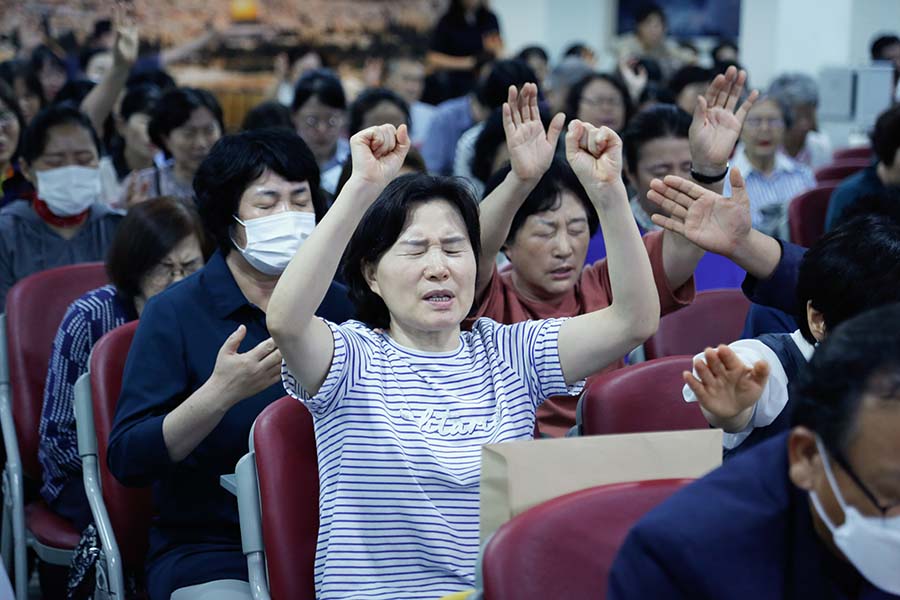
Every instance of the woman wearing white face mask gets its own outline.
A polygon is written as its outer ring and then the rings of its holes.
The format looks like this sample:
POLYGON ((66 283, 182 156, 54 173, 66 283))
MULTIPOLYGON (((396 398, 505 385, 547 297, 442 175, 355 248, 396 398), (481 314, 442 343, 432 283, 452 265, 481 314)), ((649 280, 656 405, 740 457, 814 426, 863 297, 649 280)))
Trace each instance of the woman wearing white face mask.
MULTIPOLYGON (((246 450, 249 431, 256 416, 270 403, 286 394, 280 382, 281 356, 266 328, 265 315, 270 295, 283 269, 326 211, 315 158, 301 138, 291 131, 268 129, 222 137, 199 168, 193 183, 202 218, 219 248, 197 274, 155 296, 146 305, 129 355, 109 447, 109 465, 114 475, 127 485, 153 486, 158 517, 151 530, 147 569, 148 592, 152 600, 174 598, 206 591, 217 598, 233 593, 250 595, 245 560, 242 553, 235 498, 218 485, 219 474, 230 472, 246 450)), ((343 321, 352 315, 344 287, 333 283, 318 313, 343 321)))
POLYGON ((5 303, 5 296, 12 285, 26 276, 42 270, 76 263, 103 260, 121 216, 100 202, 99 141, 87 117, 75 108, 63 105, 50 107, 35 116, 25 133, 21 147, 22 173, 37 187, 37 199, 15 201, 0 211, 0 303, 5 303))

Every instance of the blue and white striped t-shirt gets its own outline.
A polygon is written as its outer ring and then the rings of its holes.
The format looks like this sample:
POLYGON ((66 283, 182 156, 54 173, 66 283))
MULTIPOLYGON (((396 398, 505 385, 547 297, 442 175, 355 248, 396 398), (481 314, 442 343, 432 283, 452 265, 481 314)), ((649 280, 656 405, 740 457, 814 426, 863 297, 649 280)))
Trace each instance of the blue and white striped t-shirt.
POLYGON ((457 351, 432 354, 401 347, 388 336, 354 320, 331 326, 335 345, 331 368, 318 394, 310 399, 285 367, 283 374, 286 391, 305 402, 314 417, 320 480, 320 523, 315 570, 317 598, 416 599, 436 598, 474 586, 474 570, 479 547, 479 486, 481 447, 485 444, 532 438, 536 408, 546 397, 578 391, 566 387, 560 363, 557 342, 561 320, 530 321, 505 326, 488 319, 478 319, 470 332, 462 332, 457 351))

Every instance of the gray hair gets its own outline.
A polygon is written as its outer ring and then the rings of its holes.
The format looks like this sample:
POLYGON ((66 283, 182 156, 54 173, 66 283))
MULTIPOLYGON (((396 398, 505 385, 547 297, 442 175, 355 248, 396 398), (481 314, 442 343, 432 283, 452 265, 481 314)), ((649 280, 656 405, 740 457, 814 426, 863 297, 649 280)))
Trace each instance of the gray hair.
POLYGON ((819 100, 819 95, 817 85, 814 79, 808 75, 800 73, 788 73, 780 76, 771 83, 767 93, 771 97, 776 98, 781 102, 790 106, 796 106, 800 104, 811 104, 817 107, 819 100))
POLYGON ((569 88, 577 83, 586 76, 593 72, 590 66, 585 63, 581 58, 572 56, 565 58, 551 70, 545 82, 545 86, 548 90, 563 89, 569 88))

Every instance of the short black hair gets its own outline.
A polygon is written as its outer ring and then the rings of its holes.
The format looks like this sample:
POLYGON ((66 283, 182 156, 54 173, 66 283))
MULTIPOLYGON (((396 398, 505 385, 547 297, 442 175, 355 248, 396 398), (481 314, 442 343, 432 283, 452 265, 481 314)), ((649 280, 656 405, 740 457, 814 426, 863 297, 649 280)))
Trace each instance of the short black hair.
POLYGON ((177 87, 175 80, 169 73, 162 69, 142 69, 132 73, 128 78, 126 82, 126 88, 129 89, 142 85, 149 84, 157 87, 163 92, 173 89, 177 87))
POLYGON ((223 136, 215 143, 195 174, 193 185, 199 210, 205 226, 223 255, 227 255, 233 247, 231 231, 242 195, 249 185, 268 169, 291 182, 308 181, 317 223, 321 220, 327 209, 326 200, 320 188, 320 175, 318 166, 312 152, 300 136, 293 131, 282 128, 267 128, 223 136))
POLYGON ((635 23, 638 25, 642 23, 647 19, 655 15, 660 17, 664 24, 667 22, 666 16, 662 8, 657 3, 646 3, 637 10, 635 12, 635 23))
POLYGON ((173 130, 183 125, 190 119, 193 112, 198 109, 205 108, 211 112, 224 132, 223 113, 221 107, 215 98, 209 91, 197 88, 181 87, 166 91, 158 101, 151 116, 148 126, 148 132, 152 142, 159 148, 168 153, 164 140, 173 130))
POLYGON ((891 46, 900 44, 900 37, 894 34, 880 35, 875 39, 873 41, 870 47, 871 58, 874 61, 883 59, 883 53, 885 49, 891 46))
POLYGON ((845 221, 814 244, 806 253, 801 263, 798 276, 796 320, 802 334, 811 343, 815 342, 807 321, 806 308, 807 302, 823 314, 826 331, 830 334, 839 324, 864 311, 900 300, 900 224, 888 216, 876 214, 867 214, 845 221))
POLYGON ((96 39, 105 35, 112 31, 112 21, 106 17, 95 21, 92 32, 89 39, 89 43, 95 41, 96 39))
POLYGON ((97 47, 84 47, 79 53, 78 60, 79 58, 79 66, 82 72, 86 71, 91 60, 97 55, 111 52, 109 49, 97 47))
POLYGON ((323 104, 332 108, 346 111, 347 105, 345 93, 339 78, 330 69, 315 69, 303 75, 296 84, 291 110, 295 114, 310 99, 314 97, 323 104))
POLYGON ((149 84, 142 84, 127 90, 122 100, 119 111, 119 115, 123 121, 127 121, 133 114, 139 113, 148 115, 152 115, 154 109, 162 96, 161 90, 156 86, 149 84))
POLYGON ((567 57, 571 56, 581 58, 582 54, 586 52, 593 52, 593 50, 586 44, 582 42, 575 42, 570 45, 565 49, 563 53, 563 57, 567 57))
POLYGON ((900 304, 891 304, 858 315, 837 327, 815 352, 810 362, 791 385, 791 396, 796 405, 793 417, 793 425, 806 427, 818 435, 827 449, 840 458, 844 455, 856 432, 857 419, 864 395, 871 395, 882 400, 894 402, 900 400, 900 304))
POLYGON ((75 107, 67 103, 53 105, 40 111, 29 124, 25 132, 20 149, 21 156, 25 163, 32 165, 34 161, 42 155, 48 141, 49 130, 54 127, 69 124, 79 126, 87 130, 96 147, 98 158, 102 155, 102 146, 98 136, 89 118, 75 107))
POLYGON ((348 127, 348 131, 349 135, 353 135, 362 129, 362 124, 365 119, 365 115, 379 104, 383 102, 387 102, 395 105, 405 116, 406 122, 409 128, 411 122, 409 105, 396 93, 386 88, 371 88, 363 91, 350 106, 349 110, 348 127))
POLYGON ((669 89, 661 85, 657 82, 652 81, 648 81, 638 100, 638 105, 641 106, 648 102, 655 102, 661 104, 675 104, 676 99, 669 89))
POLYGON ((476 96, 480 104, 489 110, 493 110, 500 107, 508 99, 509 87, 513 85, 520 89, 525 83, 538 83, 535 73, 524 61, 517 59, 496 60, 491 66, 488 75, 481 80, 476 89, 476 96))
POLYGON ((594 72, 584 77, 578 82, 570 88, 566 103, 566 112, 568 121, 577 118, 582 97, 585 89, 594 81, 601 80, 611 84, 617 91, 621 97, 625 110, 625 125, 629 122, 634 112, 634 105, 627 88, 623 81, 617 75, 606 73, 594 72))
POLYGON ((669 88, 676 100, 686 86, 697 83, 708 83, 715 77, 711 70, 694 65, 688 65, 680 69, 673 74, 669 82, 669 88))
MULTIPOLYGON (((514 216, 506 240, 506 244, 511 244, 528 217, 534 214, 558 208, 561 203, 560 194, 565 191, 573 193, 581 203, 586 213, 591 238, 599 228, 599 217, 585 190, 567 161, 562 155, 556 154, 553 159, 550 166, 514 216)), ((511 170, 510 166, 506 165, 491 176, 485 187, 485 197, 491 193, 505 178, 511 170)))
POLYGON ((110 280, 124 297, 132 300, 141 293, 141 281, 173 248, 190 235, 196 235, 206 257, 208 248, 203 225, 195 208, 188 203, 176 198, 164 196, 151 199, 133 206, 119 224, 107 253, 106 268, 110 280))
POLYGON ((291 130, 295 129, 290 110, 278 101, 271 100, 260 103, 252 109, 246 114, 241 126, 242 131, 252 130, 273 127, 282 127, 291 130))
POLYGON ((19 136, 16 142, 16 146, 12 155, 11 160, 15 161, 22 146, 23 136, 26 128, 26 124, 15 94, 12 88, 4 81, 0 79, 0 100, 15 117, 19 126, 19 136))
POLYGON ((32 67, 31 62, 20 58, 0 63, 0 78, 4 79, 12 89, 15 89, 15 84, 16 80, 21 80, 29 92, 38 97, 41 109, 45 106, 46 102, 42 87, 36 73, 32 67))
POLYGON ((648 142, 661 138, 688 138, 692 117, 685 111, 677 106, 670 104, 660 104, 642 111, 633 118, 622 133, 623 148, 626 164, 626 172, 633 172, 639 160, 641 148, 648 142))
POLYGON ((881 114, 876 121, 871 136, 872 148, 879 161, 886 166, 893 166, 900 142, 900 105, 895 105, 881 114))
POLYGON ((727 48, 731 48, 737 53, 739 49, 735 41, 728 39, 720 39, 717 43, 712 49, 710 53, 712 58, 714 62, 721 62, 717 55, 720 51, 727 48))
POLYGON ((64 61, 52 50, 47 46, 42 44, 36 47, 32 52, 30 59, 31 66, 36 73, 40 72, 45 65, 50 64, 63 71, 66 71, 66 66, 64 61))
POLYGON ((531 58, 537 57, 545 62, 549 62, 549 57, 546 51, 543 47, 536 45, 532 45, 522 48, 516 56, 517 59, 527 62, 531 58))
POLYGON ((394 179, 363 216, 348 245, 343 259, 343 276, 349 290, 349 295, 357 311, 357 318, 373 328, 388 328, 390 324, 390 315, 387 307, 381 298, 370 289, 365 276, 367 265, 376 265, 386 251, 392 247, 404 229, 411 209, 418 204, 438 200, 446 200, 461 214, 477 263, 481 253, 480 228, 477 205, 468 185, 462 179, 424 174, 408 174, 394 179))
POLYGON ((57 104, 68 103, 75 107, 79 107, 84 99, 96 85, 93 81, 83 78, 77 79, 69 79, 60 89, 54 98, 51 104, 57 104))

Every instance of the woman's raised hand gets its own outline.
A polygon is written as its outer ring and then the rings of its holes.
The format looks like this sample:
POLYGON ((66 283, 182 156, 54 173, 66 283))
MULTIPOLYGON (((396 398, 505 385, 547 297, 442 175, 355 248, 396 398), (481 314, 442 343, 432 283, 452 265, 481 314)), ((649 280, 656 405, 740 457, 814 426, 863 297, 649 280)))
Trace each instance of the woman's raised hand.
POLYGON ((352 166, 352 178, 356 178, 366 184, 376 186, 385 187, 390 181, 396 177, 410 148, 410 141, 406 125, 401 125, 398 129, 389 124, 371 127, 359 132, 350 138, 350 143, 352 166))
POLYGON ((568 161, 584 187, 590 193, 591 189, 604 192, 611 186, 624 186, 622 179, 622 141, 613 130, 605 126, 599 128, 576 119, 570 123, 566 137, 566 155, 568 161))
POLYGON ((724 74, 717 75, 709 85, 704 96, 700 96, 694 112, 693 119, 689 132, 691 156, 694 169, 706 175, 714 175, 723 171, 738 139, 750 108, 758 96, 756 89, 737 107, 748 77, 744 70, 739 71, 731 65, 724 74))
POLYGON ((534 83, 526 83, 519 92, 514 85, 509 87, 508 100, 502 107, 502 120, 513 173, 522 181, 535 181, 541 178, 551 164, 556 148, 558 140, 564 126, 565 116, 560 112, 552 120, 546 133, 540 117, 537 99, 538 89, 534 83))

